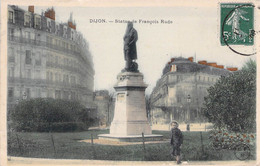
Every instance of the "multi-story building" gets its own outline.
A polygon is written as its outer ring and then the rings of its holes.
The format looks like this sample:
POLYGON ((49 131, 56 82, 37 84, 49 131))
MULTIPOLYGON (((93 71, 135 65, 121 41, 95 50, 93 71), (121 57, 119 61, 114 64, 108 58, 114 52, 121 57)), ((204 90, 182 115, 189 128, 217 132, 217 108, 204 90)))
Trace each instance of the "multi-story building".
POLYGON ((209 63, 206 61, 198 61, 198 63, 194 62, 192 57, 187 59, 185 58, 180 57, 176 58, 172 58, 170 62, 168 62, 163 70, 163 74, 157 82, 156 86, 153 90, 150 97, 151 101, 151 118, 153 125, 169 124, 171 120, 176 120, 182 123, 188 123, 201 122, 205 120, 201 114, 201 108, 204 101, 204 98, 207 94, 207 89, 216 83, 220 76, 225 76, 237 70, 237 68, 226 68, 225 70, 223 65, 217 65, 217 63, 209 63))
POLYGON ((93 100, 94 76, 93 61, 90 53, 88 44, 81 33, 77 31, 75 21, 72 20, 72 14, 67 23, 59 23, 55 21, 55 12, 53 8, 51 8, 41 14, 34 13, 34 6, 28 6, 28 12, 16 6, 8 6, 8 106, 16 103, 20 101, 18 100, 41 97, 45 98, 47 97, 59 99, 65 99, 78 100, 86 106, 94 106, 91 103, 93 100))
POLYGON ((113 95, 109 94, 109 91, 107 90, 99 90, 94 92, 94 101, 96 105, 97 109, 97 117, 99 122, 99 126, 105 126, 103 125, 109 126, 111 123, 113 119, 114 113, 115 101, 113 97, 113 95))

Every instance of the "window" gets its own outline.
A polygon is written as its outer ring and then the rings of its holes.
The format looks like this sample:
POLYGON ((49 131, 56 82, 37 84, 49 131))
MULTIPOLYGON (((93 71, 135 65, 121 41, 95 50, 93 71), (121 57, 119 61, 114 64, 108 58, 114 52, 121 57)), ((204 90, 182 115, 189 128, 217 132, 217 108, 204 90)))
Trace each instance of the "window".
POLYGON ((35 40, 38 41, 40 41, 41 37, 41 35, 40 34, 36 34, 35 36, 35 40))
POLYGON ((51 97, 50 92, 49 88, 48 90, 47 88, 47 97, 51 97))
POLYGON ((9 51, 8 62, 15 62, 15 59, 14 48, 9 48, 9 51))
POLYGON ((46 79, 49 80, 50 80, 49 77, 49 72, 47 72, 46 75, 46 79))
POLYGON ((46 31, 51 32, 51 20, 48 19, 47 22, 47 26, 46 31))
POLYGON ((27 96, 24 96, 26 100, 27 99, 31 97, 31 92, 30 88, 26 88, 26 92, 25 95, 27 96))
POLYGON ((41 55, 39 51, 36 55, 35 62, 36 67, 37 66, 41 66, 41 55))
POLYGON ((30 32, 25 32, 25 37, 26 39, 30 39, 30 32))
POLYGON ((14 88, 13 87, 9 87, 8 90, 8 96, 9 98, 14 97, 14 88))
POLYGON ((25 63, 27 64, 31 64, 31 60, 32 62, 31 57, 31 51, 30 50, 26 50, 26 56, 25 63))
POLYGON ((69 83, 69 77, 70 76, 66 75, 66 83, 69 83))
POLYGON ((14 67, 10 67, 8 71, 8 77, 13 78, 14 76, 14 67))
POLYGON ((55 73, 55 82, 58 82, 59 81, 58 77, 58 73, 55 73))
POLYGON ((70 81, 71 79, 71 84, 74 85, 76 84, 75 77, 76 76, 71 76, 70 81))
POLYGON ((8 18, 9 22, 14 23, 14 12, 12 11, 8 11, 8 18))
POLYGON ((31 78, 31 69, 26 69, 26 78, 31 78))
POLYGON ((48 43, 52 44, 52 40, 54 40, 49 36, 47 36, 47 43, 48 43))
POLYGON ((55 56, 55 64, 58 64, 58 56, 55 56))
POLYGON ((39 97, 37 98, 41 97, 41 89, 40 88, 36 88, 36 97, 39 97))
POLYGON ((181 97, 179 96, 177 96, 177 103, 180 103, 181 101, 181 97))
POLYGON ((67 37, 67 27, 64 27, 63 30, 63 37, 67 37))
POLYGON ((59 72, 58 76, 59 78, 59 82, 62 82, 61 74, 59 72))
POLYGON ((55 34, 58 34, 59 32, 59 25, 56 25, 55 32, 55 34))
POLYGON ((64 73, 63 78, 63 83, 67 84, 68 82, 69 84, 69 79, 68 75, 65 75, 64 73))
POLYGON ((50 77, 50 81, 53 81, 53 73, 51 71, 49 77, 50 77))
POLYGON ((53 62, 53 56, 54 55, 50 54, 50 62, 53 62))
POLYGON ((39 16, 35 16, 35 28, 40 29, 41 27, 41 18, 39 16))
POLYGON ((13 40, 14 36, 14 29, 12 28, 7 29, 10 30, 8 32, 9 34, 8 35, 9 39, 13 40))
POLYGON ((67 99, 65 100, 69 99, 69 92, 68 91, 64 91, 63 95, 63 99, 67 99))
POLYGON ((61 99, 61 91, 59 90, 55 90, 55 99, 61 99))
POLYGON ((177 81, 182 81, 183 79, 182 75, 177 75, 177 81))
POLYGON ((71 39, 74 40, 74 32, 72 30, 71 35, 71 39))
POLYGON ((74 100, 76 99, 76 93, 75 92, 71 92, 71 99, 74 100))
POLYGON ((41 79, 41 72, 38 68, 35 72, 35 78, 37 79, 41 79))
POLYGON ((30 27, 31 25, 31 18, 30 14, 26 13, 25 12, 24 19, 24 26, 26 26, 30 27))

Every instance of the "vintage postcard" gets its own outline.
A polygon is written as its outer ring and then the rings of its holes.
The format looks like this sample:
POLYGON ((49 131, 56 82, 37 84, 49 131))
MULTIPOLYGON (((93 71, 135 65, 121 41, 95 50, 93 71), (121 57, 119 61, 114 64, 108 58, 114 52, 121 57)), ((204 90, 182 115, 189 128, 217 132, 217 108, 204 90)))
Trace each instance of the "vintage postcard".
POLYGON ((0 165, 132 165, 259 165, 258 126, 258 74, 260 23, 259 25, 260 1, 237 1, 233 0, 213 1, 152 1, 148 3, 144 1, 136 1, 132 2, 115 0, 111 1, 54 1, 3 0, 1 4, 1 63, 0 78, 1 124, 0 133, 1 147, 0 165))

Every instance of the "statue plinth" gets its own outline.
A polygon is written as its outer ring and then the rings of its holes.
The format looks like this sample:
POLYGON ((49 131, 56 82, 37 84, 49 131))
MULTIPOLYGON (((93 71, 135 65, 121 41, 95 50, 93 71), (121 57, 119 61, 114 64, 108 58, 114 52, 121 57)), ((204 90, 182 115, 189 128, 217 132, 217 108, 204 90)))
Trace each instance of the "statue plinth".
POLYGON ((104 134, 97 136, 101 139, 111 139, 121 141, 133 142, 134 141, 142 141, 142 132, 146 140, 155 140, 162 139, 162 135, 152 135, 152 131, 148 121, 146 113, 145 94, 145 89, 147 88, 147 84, 144 83, 143 78, 143 74, 139 72, 123 72, 117 75, 117 82, 114 87, 116 91, 116 101, 115 106, 114 117, 110 129, 110 134, 104 134))

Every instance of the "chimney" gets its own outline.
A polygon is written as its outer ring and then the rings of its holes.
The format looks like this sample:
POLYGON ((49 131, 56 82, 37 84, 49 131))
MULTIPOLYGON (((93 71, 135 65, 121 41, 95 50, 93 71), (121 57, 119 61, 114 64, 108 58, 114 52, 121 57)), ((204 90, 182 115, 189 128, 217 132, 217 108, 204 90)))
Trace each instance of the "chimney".
POLYGON ((75 21, 73 24, 73 13, 70 13, 70 18, 68 22, 68 26, 73 29, 76 30, 76 26, 75 21))
POLYGON ((174 62, 175 58, 171 58, 171 61, 169 62, 174 62))
POLYGON ((45 12, 45 17, 49 18, 53 20, 55 20, 55 12, 53 8, 49 9, 45 12))
POLYGON ((231 67, 227 67, 226 69, 230 71, 237 71, 238 69, 239 68, 231 67))
POLYGON ((224 69, 224 66, 222 65, 217 65, 217 68, 224 69))
POLYGON ((34 13, 34 6, 28 6, 28 11, 32 13, 34 13))
POLYGON ((207 63, 207 61, 203 60, 202 61, 198 61, 199 64, 206 65, 207 63))
POLYGON ((193 62, 193 57, 189 57, 188 60, 192 62, 193 62))
POLYGON ((75 30, 76 30, 76 25, 75 25, 71 22, 69 20, 68 25, 69 27, 75 30))
POLYGON ((212 64, 212 62, 210 63, 205 64, 209 66, 216 67, 217 65, 217 64, 213 62, 212 64))

